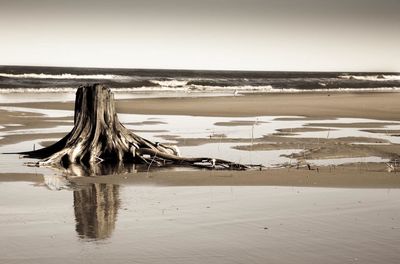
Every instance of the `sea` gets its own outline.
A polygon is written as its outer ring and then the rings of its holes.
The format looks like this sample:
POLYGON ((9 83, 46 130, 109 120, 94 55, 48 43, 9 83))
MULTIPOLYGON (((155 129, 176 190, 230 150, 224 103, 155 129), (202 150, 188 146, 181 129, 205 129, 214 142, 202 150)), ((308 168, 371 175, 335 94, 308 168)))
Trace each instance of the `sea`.
POLYGON ((262 93, 295 93, 317 91, 323 92, 348 91, 352 92, 363 91, 400 91, 400 73, 386 72, 305 72, 283 71, 217 71, 195 70, 168 70, 146 69, 92 68, 52 67, 20 66, 0 66, 0 93, 39 92, 70 92, 82 85, 94 83, 103 83, 116 92, 143 93, 175 93, 179 92, 187 94, 231 94, 262 93))

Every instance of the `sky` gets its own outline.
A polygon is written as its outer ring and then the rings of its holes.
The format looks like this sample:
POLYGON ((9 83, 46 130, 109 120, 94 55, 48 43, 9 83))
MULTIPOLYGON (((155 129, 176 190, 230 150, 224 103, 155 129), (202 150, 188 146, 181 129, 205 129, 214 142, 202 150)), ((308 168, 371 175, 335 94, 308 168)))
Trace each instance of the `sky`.
POLYGON ((332 71, 400 71, 400 0, 114 0, 110 1, 98 0, 0 0, 0 65, 21 65, 134 68, 231 70, 332 71))

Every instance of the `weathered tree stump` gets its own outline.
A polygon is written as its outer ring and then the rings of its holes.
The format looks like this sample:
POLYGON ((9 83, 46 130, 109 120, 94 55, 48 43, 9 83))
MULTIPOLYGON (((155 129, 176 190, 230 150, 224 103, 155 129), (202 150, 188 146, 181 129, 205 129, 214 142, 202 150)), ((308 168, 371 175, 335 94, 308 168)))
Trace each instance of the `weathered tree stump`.
POLYGON ((137 135, 123 126, 119 121, 115 108, 113 95, 110 89, 100 84, 95 84, 86 86, 79 87, 76 93, 74 124, 74 128, 63 138, 51 146, 37 150, 20 153, 25 157, 42 159, 40 161, 30 165, 39 166, 47 166, 63 168, 79 165, 88 168, 95 164, 119 165, 128 163, 139 164, 146 164, 150 166, 179 165, 188 165, 202 168, 217 169, 245 170, 254 166, 240 164, 219 159, 207 158, 189 158, 179 156, 176 147, 151 142, 137 135))

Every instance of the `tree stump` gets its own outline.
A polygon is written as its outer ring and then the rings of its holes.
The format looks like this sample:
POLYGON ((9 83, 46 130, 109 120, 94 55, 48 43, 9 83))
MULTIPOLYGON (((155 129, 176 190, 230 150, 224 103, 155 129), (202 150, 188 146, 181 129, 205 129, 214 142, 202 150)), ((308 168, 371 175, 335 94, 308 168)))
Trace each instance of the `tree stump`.
POLYGON ((76 95, 74 121, 74 127, 66 136, 51 146, 37 150, 20 153, 25 157, 42 159, 40 161, 29 165, 40 166, 46 166, 66 168, 72 165, 74 166, 79 165, 87 168, 97 164, 107 164, 107 166, 116 166, 128 163, 153 165, 158 166, 173 165, 194 166, 202 168, 215 169, 245 170, 254 167, 251 165, 245 165, 219 159, 215 159, 206 157, 202 158, 195 158, 181 157, 178 152, 176 147, 151 142, 137 135, 123 126, 119 121, 115 108, 113 94, 110 89, 100 84, 94 84, 94 85, 82 86, 78 88, 76 95))

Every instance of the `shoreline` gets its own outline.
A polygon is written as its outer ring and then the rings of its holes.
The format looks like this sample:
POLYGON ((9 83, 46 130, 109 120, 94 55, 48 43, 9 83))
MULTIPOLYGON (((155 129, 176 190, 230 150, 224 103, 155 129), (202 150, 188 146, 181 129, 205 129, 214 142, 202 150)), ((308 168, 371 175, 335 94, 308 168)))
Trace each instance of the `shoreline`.
POLYGON ((168 186, 283 186, 306 187, 343 188, 400 188, 400 175, 397 173, 389 173, 385 171, 386 167, 382 164, 368 163, 370 164, 350 164, 339 166, 330 166, 320 167, 318 171, 305 169, 283 168, 275 169, 271 168, 260 171, 255 170, 245 171, 184 171, 176 171, 172 172, 164 171, 147 173, 143 172, 136 173, 104 176, 68 178, 77 184, 103 183, 139 185, 168 186))
MULTIPOLYGON (((294 168, 272 168, 259 171, 255 170, 245 171, 220 171, 198 170, 176 171, 167 170, 161 171, 142 172, 96 176, 65 176, 69 182, 78 187, 93 184, 131 185, 140 186, 166 187, 201 186, 271 186, 337 188, 356 189, 400 189, 400 174, 387 172, 384 164, 374 163, 366 163, 364 164, 350 164, 335 166, 325 166, 321 167, 317 170, 309 170, 305 168, 296 169, 294 168)), ((27 182, 38 183, 43 182, 43 174, 39 173, 0 173, 0 183, 5 182, 27 182)))

